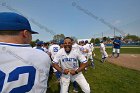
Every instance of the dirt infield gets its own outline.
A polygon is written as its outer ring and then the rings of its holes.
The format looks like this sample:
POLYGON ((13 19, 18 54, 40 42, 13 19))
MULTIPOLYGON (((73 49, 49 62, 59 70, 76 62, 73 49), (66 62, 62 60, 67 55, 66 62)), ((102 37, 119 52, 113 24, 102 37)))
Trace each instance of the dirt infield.
POLYGON ((112 58, 108 57, 107 61, 117 65, 129 68, 140 71, 140 54, 121 54, 119 58, 111 57, 112 58))

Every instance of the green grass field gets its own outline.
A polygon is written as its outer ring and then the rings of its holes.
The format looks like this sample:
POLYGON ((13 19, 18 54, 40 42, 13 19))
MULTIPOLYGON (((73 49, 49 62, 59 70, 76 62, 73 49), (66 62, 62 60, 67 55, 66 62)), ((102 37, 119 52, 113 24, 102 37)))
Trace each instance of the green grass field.
MULTIPOLYGON (((87 72, 85 73, 84 71, 83 73, 85 76, 90 85, 91 89, 91 93, 140 93, 140 72, 138 71, 133 70, 125 68, 111 64, 107 62, 103 63, 100 62, 101 54, 100 56, 99 48, 97 48, 95 49, 96 57, 94 58, 95 60, 95 69, 89 67, 87 72)), ((51 86, 48 93, 59 93, 59 88, 60 90, 59 84, 60 83, 56 82, 56 77, 55 79, 54 75, 50 81, 50 86, 51 86)), ((127 53, 140 54, 140 48, 122 48, 121 51, 121 53, 127 53)), ((69 93, 74 93, 72 92, 73 88, 71 83, 69 93)), ((111 48, 107 48, 107 52, 110 54, 112 50, 111 48)), ((81 89, 79 87, 79 92, 77 93, 82 93, 81 89)))

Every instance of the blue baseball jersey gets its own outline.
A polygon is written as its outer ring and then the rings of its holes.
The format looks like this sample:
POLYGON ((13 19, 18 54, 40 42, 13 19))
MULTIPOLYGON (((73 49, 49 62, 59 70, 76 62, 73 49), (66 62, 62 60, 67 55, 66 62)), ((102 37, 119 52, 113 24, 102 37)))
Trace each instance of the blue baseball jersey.
POLYGON ((119 49, 120 49, 121 45, 121 41, 116 39, 113 41, 114 48, 119 49))

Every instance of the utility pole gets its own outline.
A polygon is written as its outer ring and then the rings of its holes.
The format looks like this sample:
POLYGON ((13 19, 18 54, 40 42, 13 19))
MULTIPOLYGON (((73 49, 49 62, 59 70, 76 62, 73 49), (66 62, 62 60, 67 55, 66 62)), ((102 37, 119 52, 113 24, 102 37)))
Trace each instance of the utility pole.
POLYGON ((97 34, 92 35, 94 36, 94 45, 95 43, 95 35, 97 34))
POLYGON ((102 41, 103 39, 103 31, 102 33, 102 41))
POLYGON ((114 28, 114 39, 115 37, 115 26, 114 28))

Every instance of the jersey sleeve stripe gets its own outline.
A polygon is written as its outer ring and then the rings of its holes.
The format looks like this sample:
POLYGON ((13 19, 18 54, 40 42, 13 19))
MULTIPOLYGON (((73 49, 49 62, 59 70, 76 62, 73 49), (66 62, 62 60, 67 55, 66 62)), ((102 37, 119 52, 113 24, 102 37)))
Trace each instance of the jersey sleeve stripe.
POLYGON ((58 64, 60 62, 51 61, 55 64, 58 64))
POLYGON ((84 61, 80 62, 82 63, 86 63, 88 61, 86 60, 84 61))

